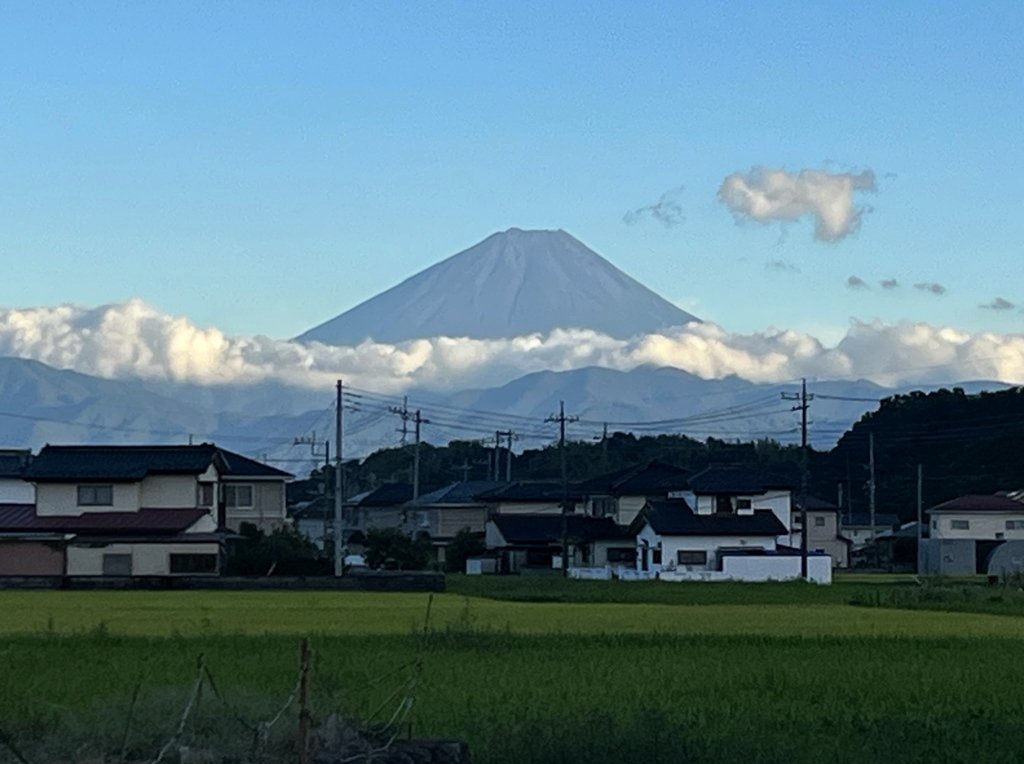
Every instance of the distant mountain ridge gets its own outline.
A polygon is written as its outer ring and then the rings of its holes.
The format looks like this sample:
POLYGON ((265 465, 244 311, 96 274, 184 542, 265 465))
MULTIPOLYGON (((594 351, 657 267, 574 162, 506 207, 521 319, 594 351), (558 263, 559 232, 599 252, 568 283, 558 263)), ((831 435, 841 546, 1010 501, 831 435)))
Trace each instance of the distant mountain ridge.
POLYGON ((622 340, 699 320, 632 278, 564 231, 522 230, 515 228, 492 235, 479 243, 420 272, 393 287, 295 338, 299 341, 351 346, 370 338, 378 342, 392 343, 428 337, 506 338, 573 328, 592 329, 622 340))

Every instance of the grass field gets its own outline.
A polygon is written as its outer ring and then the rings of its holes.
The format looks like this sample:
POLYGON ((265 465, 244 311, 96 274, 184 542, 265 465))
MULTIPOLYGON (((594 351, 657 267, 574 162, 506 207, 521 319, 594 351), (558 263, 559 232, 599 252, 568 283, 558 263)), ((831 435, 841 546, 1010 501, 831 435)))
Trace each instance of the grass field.
MULTIPOLYGON (((556 601, 592 599, 590 583, 580 588, 543 582, 540 602, 516 601, 511 587, 486 598, 452 592, 432 598, 429 638, 422 634, 427 594, 242 592, 0 592, 0 726, 32 762, 84 761, 118 751, 134 687, 141 687, 129 749, 141 760, 167 738, 180 715, 201 654, 231 709, 207 692, 188 734, 245 745, 249 733, 233 718, 270 719, 295 684, 299 635, 314 635, 314 713, 319 719, 336 709, 362 717, 389 715, 418 655, 422 660, 411 718, 415 734, 466 739, 476 762, 603 762, 636 761, 871 762, 891 759, 896 750, 902 761, 1021 761, 1024 753, 1024 618, 1009 615, 849 606, 838 588, 791 586, 628 590, 636 602, 556 601)), ((879 590, 886 594, 906 582, 890 581, 879 590)), ((456 580, 459 591, 480 584, 456 580)), ((7 749, 0 761, 15 761, 7 749)))

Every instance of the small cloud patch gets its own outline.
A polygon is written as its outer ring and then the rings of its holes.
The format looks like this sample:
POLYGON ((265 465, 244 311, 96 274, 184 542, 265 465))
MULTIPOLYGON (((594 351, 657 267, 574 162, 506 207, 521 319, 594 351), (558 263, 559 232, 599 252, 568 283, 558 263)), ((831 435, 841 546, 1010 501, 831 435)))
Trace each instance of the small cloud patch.
POLYGON ((938 283, 932 282, 920 282, 914 284, 914 288, 920 291, 930 293, 937 296, 943 296, 947 291, 946 287, 938 283))
POLYGON ((891 290, 895 289, 899 287, 899 282, 895 279, 885 279, 879 282, 879 283, 883 290, 891 290))
POLYGON ((871 288, 865 280, 855 275, 851 275, 845 282, 847 288, 857 290, 866 290, 871 288))
POLYGON ((1007 311, 1012 310, 1016 307, 1015 303, 1009 301, 1001 297, 997 297, 989 303, 983 304, 979 306, 980 308, 995 311, 1007 311))

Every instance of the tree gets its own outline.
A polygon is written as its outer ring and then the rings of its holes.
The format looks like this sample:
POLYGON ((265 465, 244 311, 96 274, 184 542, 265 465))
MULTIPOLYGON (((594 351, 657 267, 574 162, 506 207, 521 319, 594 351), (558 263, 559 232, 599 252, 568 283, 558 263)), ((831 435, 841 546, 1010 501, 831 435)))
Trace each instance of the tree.
POLYGON ((470 531, 469 528, 462 528, 453 538, 446 548, 445 553, 445 571, 450 572, 465 572, 466 558, 480 556, 487 550, 482 534, 470 531))
POLYGON ((252 523, 243 522, 240 527, 241 538, 233 545, 225 565, 225 575, 290 575, 294 576, 327 575, 331 572, 330 561, 324 557, 314 544, 289 526, 279 527, 267 534, 252 523))
POLYGON ((397 528, 372 528, 367 532, 366 553, 366 563, 372 569, 405 570, 422 570, 427 568, 431 551, 430 538, 423 533, 414 538, 407 535, 397 528))

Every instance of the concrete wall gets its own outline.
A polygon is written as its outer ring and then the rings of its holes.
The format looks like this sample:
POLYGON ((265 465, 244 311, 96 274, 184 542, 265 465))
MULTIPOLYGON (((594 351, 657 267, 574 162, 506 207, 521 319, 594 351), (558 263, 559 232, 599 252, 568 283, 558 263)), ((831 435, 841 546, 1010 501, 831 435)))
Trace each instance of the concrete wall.
POLYGON ((36 541, 0 540, 0 576, 11 576, 62 575, 64 571, 64 556, 59 544, 36 541))
MULTIPOLYGON (((78 506, 77 493, 78 483, 38 483, 36 487, 37 514, 41 516, 63 515, 68 516, 75 516, 90 512, 134 512, 139 509, 141 495, 139 483, 112 483, 113 504, 109 506, 78 506)), ((194 506, 194 495, 192 503, 185 506, 194 506)))
MULTIPOLYGON (((833 567, 846 568, 849 564, 849 545, 845 542, 838 539, 839 526, 837 513, 833 511, 812 511, 807 512, 809 529, 808 536, 808 550, 813 551, 820 551, 829 555, 833 561, 833 567), (819 526, 816 521, 820 517, 824 522, 824 526, 819 526)), ((796 548, 801 547, 800 512, 796 510, 793 515, 793 525, 794 531, 790 536, 790 545, 796 548)))
MULTIPOLYGON (((738 556, 724 556, 722 571, 687 570, 661 571, 658 577, 666 581, 725 581, 729 580, 759 582, 774 580, 792 580, 801 578, 801 560, 800 556, 780 555, 738 556)), ((832 580, 832 567, 830 558, 826 556, 814 556, 808 558, 808 577, 816 583, 829 584, 832 580)))
POLYGON ((718 570, 720 566, 718 550, 723 547, 776 550, 776 541, 774 537, 670 536, 662 536, 662 570, 689 569, 718 570), (677 561, 679 550, 692 551, 707 551, 707 564, 703 566, 680 566, 677 561))
POLYGON ((131 575, 137 576, 170 575, 170 554, 219 554, 219 545, 215 543, 177 544, 157 543, 116 543, 99 546, 80 545, 72 543, 67 550, 67 574, 73 576, 103 576, 103 558, 105 554, 131 555, 132 561, 131 575))
POLYGON ((31 504, 35 502, 35 492, 33 484, 17 478, 0 478, 0 503, 25 504, 31 504))

